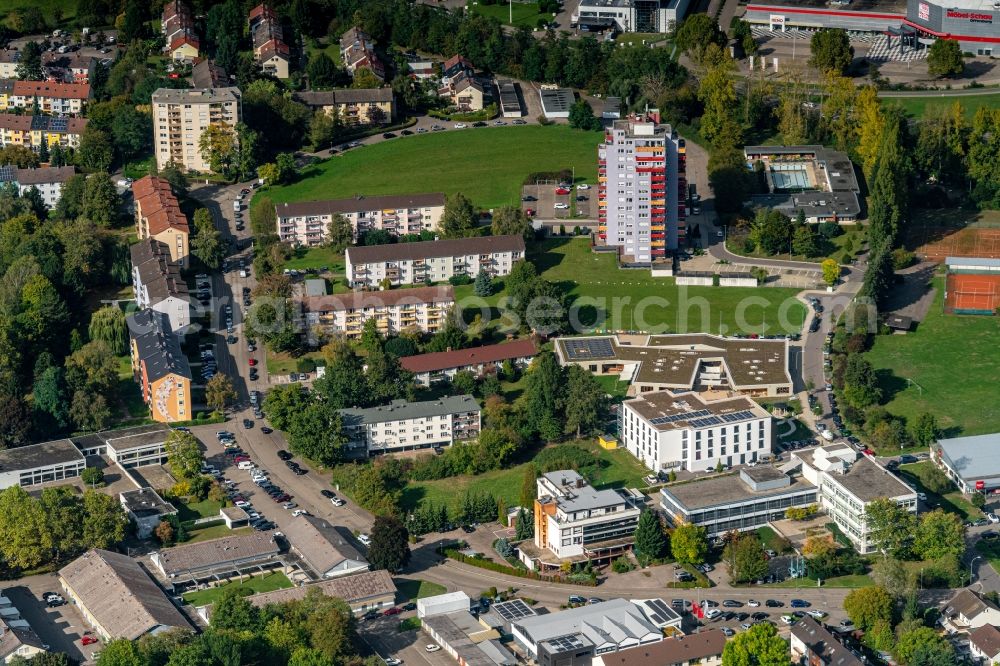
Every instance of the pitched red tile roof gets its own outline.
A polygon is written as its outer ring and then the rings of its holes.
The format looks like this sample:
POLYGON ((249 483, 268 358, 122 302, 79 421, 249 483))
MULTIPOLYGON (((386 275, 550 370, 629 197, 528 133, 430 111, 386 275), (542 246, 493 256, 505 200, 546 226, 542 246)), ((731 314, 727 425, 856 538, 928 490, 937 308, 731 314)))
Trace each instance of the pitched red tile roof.
POLYGON ((35 97, 44 97, 64 99, 89 99, 91 92, 90 85, 85 83, 59 83, 43 81, 23 81, 19 80, 13 82, 13 89, 12 94, 16 96, 35 97))
POLYGON ((200 49, 200 44, 197 38, 187 35, 183 35, 177 38, 172 41, 169 47, 170 52, 179 48, 185 44, 188 44, 192 46, 196 49, 200 49))
POLYGON ((525 339, 492 345, 449 351, 422 354, 400 358, 400 362, 403 368, 413 373, 429 372, 459 368, 487 363, 498 363, 509 360, 532 357, 538 352, 533 340, 525 339))
POLYGON ((150 235, 157 235, 170 227, 189 234, 189 225, 186 217, 180 209, 176 197, 167 181, 153 176, 147 176, 133 183, 132 188, 133 195, 137 209, 143 218, 147 220, 150 235))

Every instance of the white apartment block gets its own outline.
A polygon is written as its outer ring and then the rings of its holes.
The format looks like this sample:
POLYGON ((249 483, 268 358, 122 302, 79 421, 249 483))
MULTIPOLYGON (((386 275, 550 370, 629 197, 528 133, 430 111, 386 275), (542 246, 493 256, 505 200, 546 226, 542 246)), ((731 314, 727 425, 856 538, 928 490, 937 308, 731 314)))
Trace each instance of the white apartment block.
POLYGON ((890 499, 912 513, 918 512, 916 492, 888 470, 881 466, 871 457, 860 454, 847 444, 843 443, 824 446, 792 454, 791 464, 801 465, 803 477, 819 488, 821 505, 841 530, 852 542, 860 554, 867 554, 876 551, 867 528, 865 513, 869 503, 880 498, 890 499))
POLYGON ((408 402, 404 400, 394 400, 388 405, 364 409, 344 409, 339 412, 342 418, 344 430, 348 437, 348 449, 357 453, 362 451, 369 456, 406 451, 411 451, 451 445, 453 442, 477 438, 480 428, 480 407, 472 395, 461 395, 421 402, 408 402))
POLYGON ((188 171, 206 173, 211 171, 210 165, 201 152, 199 144, 202 134, 210 125, 219 124, 227 126, 234 132, 237 124, 241 119, 241 96, 238 87, 225 88, 193 89, 158 89, 152 96, 154 143, 157 165, 160 170, 172 162, 188 171))
POLYGON ((537 498, 534 505, 535 547, 550 551, 557 558, 601 558, 629 550, 634 542, 633 537, 643 505, 643 496, 636 491, 621 489, 596 490, 575 470, 560 470, 544 474, 537 479, 537 498))
POLYGON ((324 243, 329 234, 329 226, 335 215, 341 215, 351 224, 355 237, 372 230, 384 230, 396 235, 409 234, 418 234, 423 231, 436 231, 441 217, 444 211, 445 195, 440 193, 425 193, 421 194, 362 197, 348 199, 276 204, 276 214, 278 234, 281 241, 299 245, 312 246, 324 243))
POLYGON ((769 413, 748 397, 732 397, 728 394, 694 393, 674 393, 670 391, 658 391, 624 402, 620 411, 620 435, 624 447, 654 473, 677 469, 695 472, 710 470, 721 464, 725 466, 746 465, 772 453, 772 419, 769 413))
POLYGON ((30 168, 22 169, 15 166, 0 166, 0 183, 12 183, 17 186, 20 195, 24 196, 31 188, 35 188, 41 196, 43 201, 48 208, 54 208, 59 202, 64 184, 75 174, 75 168, 71 166, 30 168))
POLYGON ((433 334, 442 326, 454 304, 454 289, 450 286, 428 287, 371 292, 354 292, 347 294, 306 297, 303 302, 306 322, 310 335, 314 335, 316 327, 327 333, 339 333, 351 338, 360 337, 365 321, 372 318, 376 320, 378 330, 384 335, 398 335, 403 329, 410 328, 433 334))
POLYGON ((376 287, 387 278, 394 286, 445 281, 456 275, 464 275, 474 278, 483 270, 492 278, 509 274, 514 263, 525 257, 524 238, 518 235, 504 235, 370 246, 348 247, 345 253, 347 281, 352 287, 376 287))
POLYGON ((178 264, 170 259, 169 246, 153 238, 146 238, 130 246, 133 288, 137 306, 141 310, 149 308, 167 315, 174 334, 182 338, 191 324, 192 308, 187 284, 182 278, 178 264))
POLYGON ((666 249, 676 249, 685 237, 684 216, 684 194, 686 188, 684 143, 669 125, 660 125, 653 119, 616 120, 606 131, 605 140, 598 148, 599 238, 609 246, 617 247, 625 260, 632 263, 646 264, 666 258, 666 249))

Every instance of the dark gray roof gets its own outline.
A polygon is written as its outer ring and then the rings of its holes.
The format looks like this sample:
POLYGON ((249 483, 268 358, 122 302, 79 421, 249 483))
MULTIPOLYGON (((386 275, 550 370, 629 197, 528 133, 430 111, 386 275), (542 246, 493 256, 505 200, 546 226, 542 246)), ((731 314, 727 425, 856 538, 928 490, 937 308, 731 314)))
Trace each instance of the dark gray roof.
POLYGON ((128 511, 135 515, 140 517, 161 516, 176 513, 177 509, 171 504, 163 499, 151 488, 144 488, 120 493, 120 499, 128 511))
POLYGON ((549 114, 555 112, 567 112, 575 102, 574 92, 570 89, 542 89, 540 92, 540 97, 543 113, 549 114))
POLYGON ((191 373, 188 361, 171 329, 168 316, 164 313, 147 308, 128 317, 127 322, 130 335, 138 348, 138 357, 145 362, 147 377, 150 382, 154 381, 169 374, 175 374, 190 379, 191 373))
POLYGON ((863 666, 863 661, 842 644, 821 624, 811 617, 806 616, 791 627, 791 634, 805 645, 816 659, 808 658, 804 662, 814 664, 818 662, 826 666, 863 666))
POLYGON ((272 532, 255 532, 248 534, 231 536, 203 542, 177 546, 159 551, 155 556, 163 572, 169 576, 214 569, 221 570, 226 568, 230 562, 258 560, 265 561, 277 556, 281 552, 272 532))
POLYGON ((24 169, 14 167, 13 179, 23 186, 44 184, 51 183, 64 183, 76 173, 74 167, 70 166, 62 167, 44 167, 24 169))
POLYGON ((346 251, 347 261, 357 264, 377 263, 391 261, 417 260, 429 258, 499 253, 504 252, 525 252, 525 245, 523 237, 519 235, 500 235, 441 240, 366 246, 349 247, 346 251))
POLYGON ((905 484, 891 472, 874 462, 870 457, 863 455, 850 465, 850 468, 843 474, 827 475, 827 478, 840 483, 862 501, 867 502, 883 497, 891 499, 900 496, 915 495, 915 491, 905 484))
POLYGON ((197 63, 192 70, 192 81, 195 88, 212 88, 228 85, 229 79, 225 69, 218 65, 213 60, 205 59, 197 63))
POLYGON ((279 219, 292 217, 330 215, 373 211, 387 209, 408 209, 445 206, 445 197, 444 193, 421 193, 417 194, 389 195, 332 200, 276 204, 276 214, 279 219))
POLYGON ((308 515, 302 515, 295 519, 283 529, 289 543, 300 555, 305 562, 318 576, 322 576, 347 560, 367 564, 367 560, 333 525, 321 518, 308 515))
POLYGON ((80 451, 69 438, 3 450, 0 450, 0 471, 29 470, 57 464, 62 464, 74 462, 85 462, 85 458, 80 451))
POLYGON ((300 92, 295 94, 295 99, 309 106, 325 107, 341 104, 376 103, 385 103, 393 101, 393 90, 387 86, 382 88, 354 89, 338 89, 327 91, 316 91, 300 92))
POLYGON ((444 397, 437 400, 418 402, 408 402, 404 400, 394 400, 388 405, 363 409, 343 409, 339 411, 343 419, 344 426, 353 426, 420 418, 424 418, 462 412, 478 412, 480 408, 474 397, 470 395, 444 397))

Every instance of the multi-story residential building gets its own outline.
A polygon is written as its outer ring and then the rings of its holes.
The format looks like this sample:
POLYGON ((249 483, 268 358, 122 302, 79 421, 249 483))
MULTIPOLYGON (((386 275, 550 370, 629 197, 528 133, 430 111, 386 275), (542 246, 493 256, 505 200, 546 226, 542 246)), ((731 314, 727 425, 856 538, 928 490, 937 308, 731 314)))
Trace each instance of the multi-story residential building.
POLYGON ((368 69, 380 80, 385 80, 386 70, 384 65, 375 51, 375 43, 370 36, 358 27, 352 27, 341 36, 340 43, 341 57, 348 72, 353 76, 359 68, 368 69))
POLYGON ((388 405, 364 409, 340 409, 344 432, 349 439, 347 446, 354 454, 371 456, 389 453, 427 449, 450 445, 454 442, 477 438, 480 428, 480 407, 472 395, 462 395, 421 402, 408 402, 404 400, 394 400, 388 405))
POLYGON ((394 285, 402 285, 445 281, 456 275, 474 277, 484 270, 491 278, 510 274, 514 263, 524 258, 525 246, 523 237, 519 235, 503 235, 406 243, 350 247, 345 251, 347 281, 351 286, 372 287, 387 279, 394 285))
POLYGON ((781 339, 758 339, 730 338, 708 334, 645 335, 598 336, 555 339, 555 351, 562 365, 576 364, 595 374, 617 376, 632 383, 637 394, 664 390, 679 391, 732 391, 752 397, 790 397, 793 385, 788 366, 788 341, 781 339))
POLYGON ((624 402, 619 413, 619 429, 622 445, 654 473, 678 469, 696 472, 713 469, 719 464, 726 466, 741 465, 753 462, 764 456, 770 457, 772 450, 772 419, 769 413, 749 398, 707 393, 675 393, 668 390, 648 393, 624 402))
POLYGON ((487 95, 485 86, 473 75, 465 72, 460 72, 442 84, 438 91, 438 96, 447 98, 451 106, 461 112, 473 112, 482 110, 485 106, 487 95))
POLYGON ((75 174, 75 168, 71 166, 57 167, 44 167, 24 169, 9 165, 0 167, 0 183, 12 183, 17 186, 19 192, 22 196, 29 190, 33 188, 38 191, 47 207, 54 208, 60 200, 64 184, 75 174))
POLYGON ((821 623, 809 616, 805 616, 792 625, 790 631, 790 651, 792 664, 803 666, 863 666, 868 661, 844 645, 821 623))
POLYGON ((709 537, 721 536, 733 531, 752 531, 774 520, 782 520, 788 508, 818 505, 818 490, 816 486, 800 476, 793 476, 773 466, 760 465, 742 468, 737 475, 720 475, 662 487, 660 494, 660 503, 670 523, 676 525, 688 523, 703 527, 709 537))
POLYGON ((451 286, 427 287, 374 292, 354 292, 347 294, 308 297, 304 299, 305 319, 311 333, 316 326, 329 333, 339 333, 351 338, 359 338, 365 322, 374 317, 378 330, 384 335, 396 335, 404 329, 411 328, 427 333, 434 333, 443 325, 454 304, 454 292, 451 286))
POLYGON ((42 63, 48 78, 70 83, 84 84, 89 83, 94 74, 97 64, 97 59, 92 56, 87 56, 77 53, 71 53, 63 54, 51 52, 45 52, 42 57, 42 63))
POLYGON ((179 340, 172 332, 167 315, 147 308, 130 316, 127 320, 131 341, 130 352, 133 374, 140 387, 143 398, 149 407, 151 419, 161 422, 185 421, 193 418, 193 404, 191 394, 192 375, 188 361, 181 349, 179 340))
POLYGON ((283 31, 279 17, 269 5, 262 4, 251 9, 248 18, 249 27, 256 61, 260 65, 263 72, 270 74, 280 79, 287 79, 289 75, 290 50, 283 38, 283 31))
POLYGON ((0 113, 0 146, 18 145, 30 148, 37 152, 44 143, 50 149, 57 145, 63 148, 75 148, 79 146, 80 136, 88 121, 82 118, 0 113))
POLYGON ((41 113, 56 115, 74 115, 82 113, 84 107, 93 95, 90 85, 86 83, 64 83, 45 81, 16 80, 0 82, 0 90, 5 94, 0 94, 0 110, 15 108, 31 110, 37 109, 41 113))
POLYGON ((869 456, 860 454, 849 445, 845 443, 828 445, 793 453, 791 462, 787 465, 800 465, 804 478, 820 489, 820 498, 822 506, 844 535, 850 539, 860 554, 868 554, 877 550, 867 526, 866 511, 869 504, 876 499, 885 498, 896 503, 909 512, 916 513, 918 509, 916 492, 869 456))
POLYGON ((154 139, 157 166, 161 169, 172 163, 188 171, 206 173, 211 171, 211 165, 200 149, 200 140, 203 132, 211 125, 222 125, 234 132, 241 119, 241 95, 237 87, 201 89, 158 89, 152 96, 154 139))
POLYGON ((170 257, 169 248, 166 244, 153 238, 146 238, 130 246, 132 266, 133 289, 138 309, 149 308, 167 315, 170 321, 171 328, 176 335, 183 336, 187 328, 191 323, 191 301, 188 287, 181 275, 179 267, 170 257))
POLYGON ((312 91, 296 93, 295 98, 315 111, 319 110, 338 119, 346 125, 373 125, 391 122, 395 115, 394 95, 391 88, 354 89, 340 89, 328 91, 312 91))
POLYGON ((137 237, 141 240, 150 238, 162 242, 169 248, 170 258, 182 268, 187 267, 189 260, 189 242, 190 230, 187 219, 181 209, 169 183, 165 180, 154 176, 147 176, 132 183, 137 237))
POLYGON ((1000 625, 1000 607, 992 601, 968 588, 959 591, 943 605, 942 618, 943 627, 950 633, 968 633, 985 626, 995 626, 1000 625))
POLYGON ((669 250, 677 249, 686 239, 684 202, 686 197, 685 154, 684 142, 669 125, 659 125, 657 117, 617 120, 606 130, 605 141, 598 148, 598 198, 599 238, 609 246, 617 247, 623 261, 643 265, 665 259, 669 250))
POLYGON ((7 80, 12 80, 17 78, 17 65, 20 60, 21 54, 20 50, 14 49, 6 48, 0 50, 0 79, 7 80))
POLYGON ((537 498, 534 504, 534 549, 521 548, 521 559, 538 568, 558 568, 564 559, 606 561, 630 549, 635 541, 633 537, 643 505, 643 496, 635 490, 621 489, 596 490, 575 470, 559 470, 543 474, 537 480, 537 498))
POLYGON ((401 367, 414 374, 414 383, 423 386, 428 386, 441 381, 450 381, 459 371, 472 372, 477 378, 496 372, 501 365, 509 361, 515 368, 522 369, 529 365, 537 350, 534 340, 526 339, 490 345, 463 349, 426 353, 400 358, 401 367))
POLYGON ((436 231, 441 217, 444 211, 445 195, 440 193, 405 194, 334 200, 276 204, 277 229, 280 241, 309 246, 322 244, 329 234, 329 225, 335 215, 341 215, 351 224, 356 238, 367 231, 382 229, 393 234, 419 233, 423 231, 436 231))

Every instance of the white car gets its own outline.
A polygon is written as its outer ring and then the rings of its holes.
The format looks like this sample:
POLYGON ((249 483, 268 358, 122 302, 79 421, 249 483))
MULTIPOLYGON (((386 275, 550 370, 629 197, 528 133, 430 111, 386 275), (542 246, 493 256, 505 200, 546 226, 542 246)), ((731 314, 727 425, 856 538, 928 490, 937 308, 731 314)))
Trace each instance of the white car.
POLYGON ((441 650, 440 646, 436 644, 429 644, 425 646, 425 651, 431 653, 441 650))
POLYGON ((235 502, 235 506, 246 509, 247 507, 251 507, 252 506, 250 502, 244 500, 240 500, 235 502))
POLYGON ((994 513, 988 513, 987 512, 986 517, 990 522, 990 523, 995 524, 1000 523, 1000 517, 999 517, 994 513))
POLYGON ((400 666, 402 663, 402 661, 394 657, 388 657, 384 659, 384 663, 388 666, 400 666))
POLYGON ((554 205, 554 209, 561 210, 568 209, 570 208, 569 204, 559 202, 561 203, 555 203, 554 205))
POLYGON ((758 600, 750 599, 748 602, 748 606, 756 608, 761 606, 761 604, 758 600))
POLYGON ((306 516, 310 516, 309 512, 303 509, 297 509, 291 513, 293 517, 306 516))
POLYGON ((705 613, 705 618, 711 621, 716 619, 722 615, 722 611, 717 608, 712 608, 705 613))
POLYGON ((358 541, 367 546, 371 545, 371 540, 368 534, 361 534, 357 536, 358 541))
POLYGON ((455 129, 463 129, 468 127, 468 125, 464 123, 456 123, 454 126, 455 129))
POLYGON ((789 615, 782 615, 781 620, 787 625, 791 625, 795 623, 797 619, 795 616, 789 615))
POLYGON ((590 188, 589 184, 582 183, 578 185, 577 184, 577 189, 580 190, 589 190, 590 188))
POLYGON ((817 609, 807 610, 807 614, 814 618, 818 620, 823 618, 828 614, 823 611, 817 609))
POLYGON ((284 502, 286 503, 282 504, 282 508, 287 510, 291 510, 297 507, 297 504, 294 502, 284 502))

